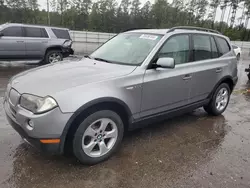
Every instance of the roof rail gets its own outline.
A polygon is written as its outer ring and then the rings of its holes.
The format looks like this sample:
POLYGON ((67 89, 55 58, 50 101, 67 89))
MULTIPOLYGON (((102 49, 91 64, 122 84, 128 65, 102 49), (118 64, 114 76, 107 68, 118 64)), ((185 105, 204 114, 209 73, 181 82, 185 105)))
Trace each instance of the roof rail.
POLYGON ((167 33, 173 32, 173 31, 178 29, 183 30, 194 30, 203 31, 215 33, 220 34, 222 34, 218 31, 206 28, 197 27, 189 26, 176 26, 178 27, 174 27, 168 30, 167 33))

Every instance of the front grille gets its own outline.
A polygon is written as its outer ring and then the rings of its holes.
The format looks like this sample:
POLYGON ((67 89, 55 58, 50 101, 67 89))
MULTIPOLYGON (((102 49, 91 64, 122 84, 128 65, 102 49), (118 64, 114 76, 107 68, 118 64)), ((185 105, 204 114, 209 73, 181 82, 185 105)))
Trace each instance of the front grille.
POLYGON ((20 95, 16 90, 12 89, 11 90, 9 94, 9 100, 12 106, 14 107, 18 104, 20 97, 20 95))
POLYGON ((9 93, 8 100, 8 105, 11 113, 14 118, 16 118, 16 116, 17 104, 18 104, 20 99, 20 95, 16 90, 12 89, 11 89, 9 93))

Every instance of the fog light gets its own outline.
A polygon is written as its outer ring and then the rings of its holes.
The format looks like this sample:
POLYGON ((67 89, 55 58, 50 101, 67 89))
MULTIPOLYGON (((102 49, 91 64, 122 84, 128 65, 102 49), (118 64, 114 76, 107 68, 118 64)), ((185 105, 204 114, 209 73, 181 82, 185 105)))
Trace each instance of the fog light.
POLYGON ((34 126, 34 122, 32 120, 28 120, 27 130, 28 129, 29 130, 33 130, 34 126))

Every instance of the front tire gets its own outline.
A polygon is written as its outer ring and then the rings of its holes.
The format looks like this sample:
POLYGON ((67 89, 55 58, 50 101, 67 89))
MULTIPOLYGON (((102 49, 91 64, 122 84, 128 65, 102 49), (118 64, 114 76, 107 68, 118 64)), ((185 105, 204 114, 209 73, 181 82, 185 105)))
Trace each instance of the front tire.
POLYGON ((93 165, 101 162, 108 159, 110 157, 117 151, 121 143, 123 137, 124 131, 124 126, 120 116, 116 113, 112 111, 108 110, 101 110, 103 111, 98 111, 90 115, 85 119, 81 123, 75 133, 73 140, 73 150, 74 154, 82 164, 93 165))
POLYGON ((222 83, 216 90, 213 95, 211 100, 210 101, 208 105, 204 106, 204 110, 209 114, 215 116, 221 115, 226 109, 228 105, 230 98, 231 91, 228 84, 224 83, 222 83))
POLYGON ((250 73, 247 74, 249 75, 247 75, 249 80, 250 80, 250 73))

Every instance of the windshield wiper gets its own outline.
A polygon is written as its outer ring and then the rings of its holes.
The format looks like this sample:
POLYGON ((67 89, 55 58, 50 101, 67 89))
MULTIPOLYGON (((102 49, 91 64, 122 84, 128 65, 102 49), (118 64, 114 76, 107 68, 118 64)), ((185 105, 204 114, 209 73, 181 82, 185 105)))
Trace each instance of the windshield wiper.
POLYGON ((106 63, 111 63, 113 62, 100 58, 94 58, 95 60, 99 61, 108 62, 106 63))

